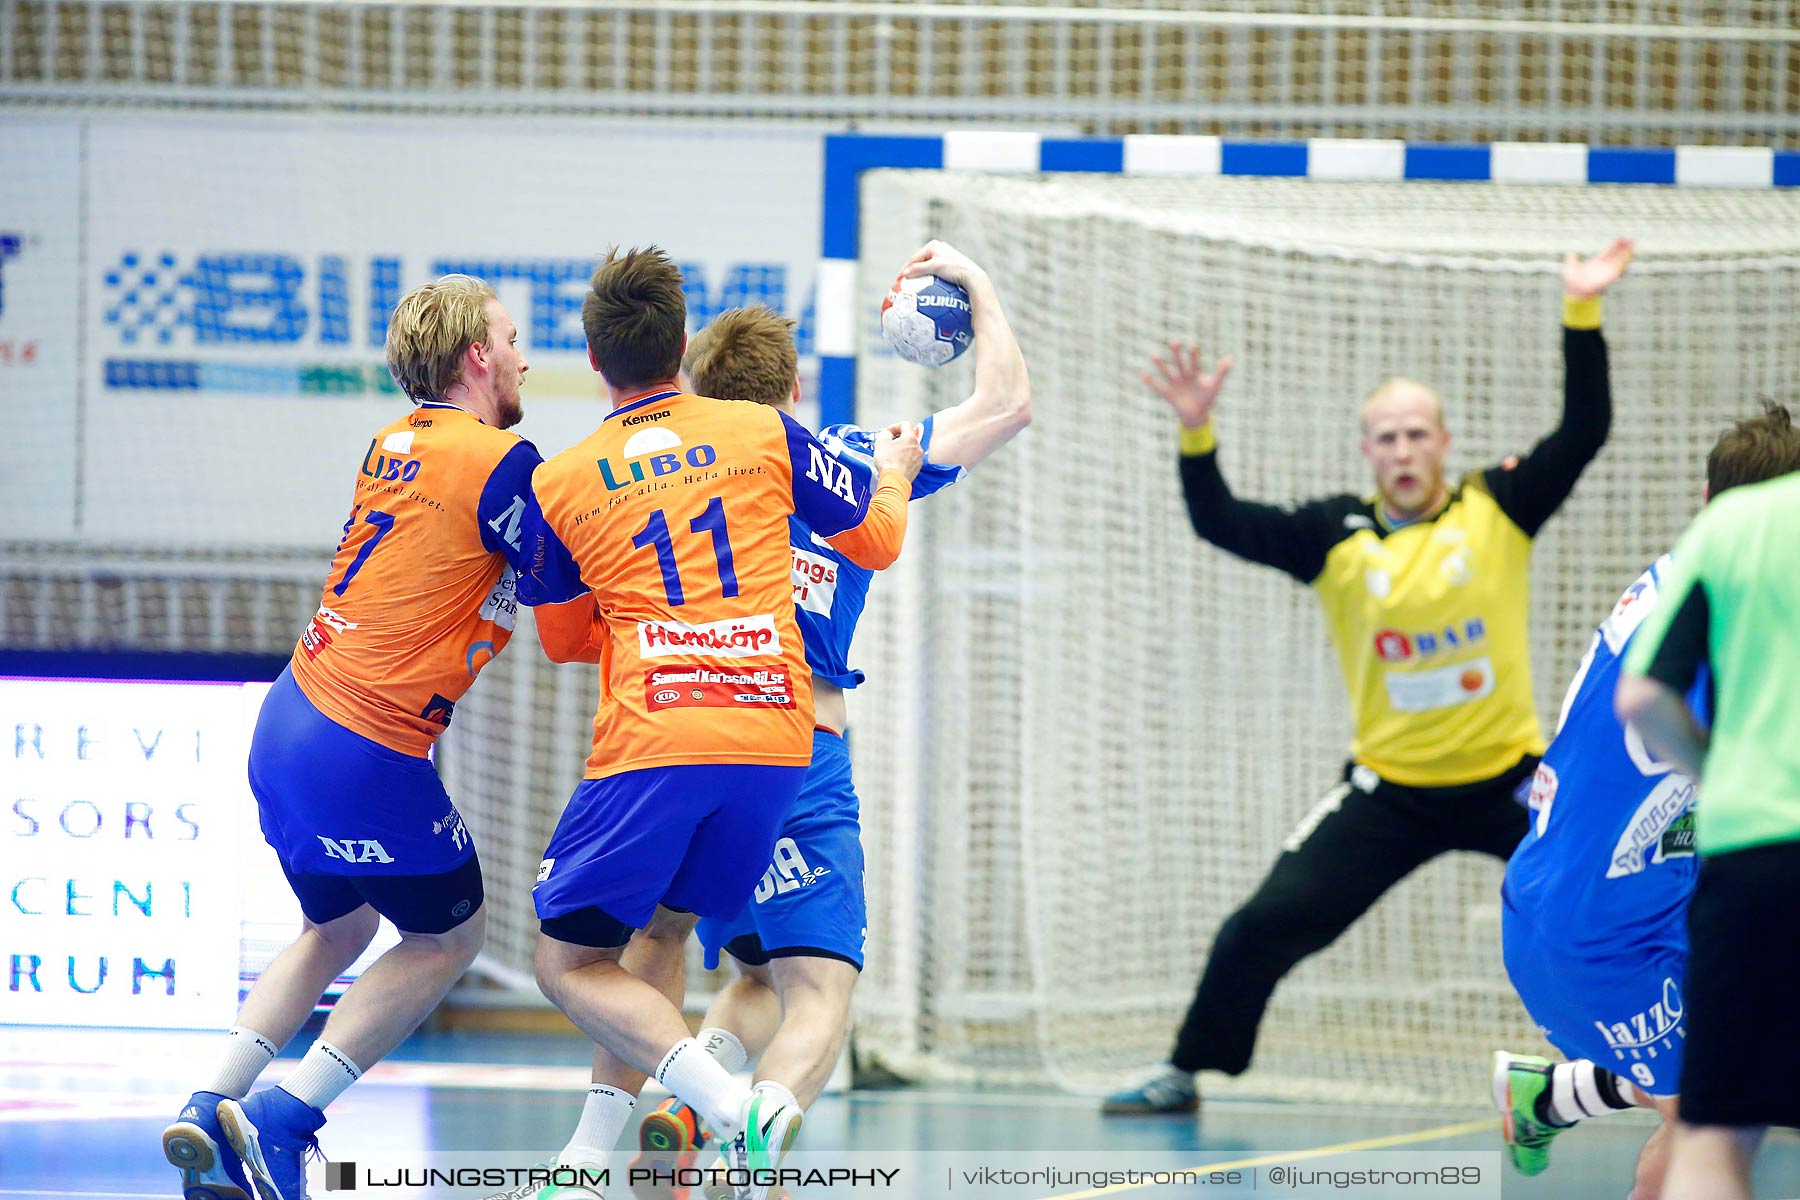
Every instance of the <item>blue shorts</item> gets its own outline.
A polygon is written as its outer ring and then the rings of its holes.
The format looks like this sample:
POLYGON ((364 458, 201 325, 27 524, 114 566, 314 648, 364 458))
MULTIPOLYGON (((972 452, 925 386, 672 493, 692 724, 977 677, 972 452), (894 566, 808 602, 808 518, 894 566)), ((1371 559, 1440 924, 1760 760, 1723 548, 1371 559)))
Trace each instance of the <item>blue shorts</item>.
POLYGON ((739 912, 770 857, 778 829, 794 804, 806 773, 804 768, 737 764, 697 764, 643 769, 579 783, 546 848, 532 895, 547 937, 593 947, 623 946, 634 929, 646 927, 659 905, 717 918, 739 912))
POLYGON ((1679 1092, 1686 1037, 1682 993, 1688 956, 1685 926, 1677 921, 1612 954, 1563 948, 1567 929, 1580 926, 1579 915, 1560 914, 1556 931, 1544 932, 1510 907, 1503 908, 1503 947, 1507 969, 1521 1000, 1548 1040, 1569 1059, 1588 1059, 1656 1096, 1673 1096, 1679 1092))
POLYGON ((472 839, 429 759, 402 754, 339 725, 317 710, 285 669, 265 698, 257 720, 248 765, 249 782, 258 804, 263 837, 274 849, 309 919, 322 923, 351 911, 358 895, 408 932, 442 932, 466 918, 482 902, 481 886, 472 839), (363 893, 356 881, 381 881, 363 893), (439 897, 433 883, 440 879, 447 890, 439 897))
POLYGON ((731 919, 702 919, 697 929, 709 969, 717 967, 721 948, 749 965, 760 965, 775 957, 807 956, 837 958, 863 968, 867 918, 858 799, 854 790, 847 742, 837 733, 815 729, 812 762, 794 809, 782 827, 774 850, 749 903, 731 919))

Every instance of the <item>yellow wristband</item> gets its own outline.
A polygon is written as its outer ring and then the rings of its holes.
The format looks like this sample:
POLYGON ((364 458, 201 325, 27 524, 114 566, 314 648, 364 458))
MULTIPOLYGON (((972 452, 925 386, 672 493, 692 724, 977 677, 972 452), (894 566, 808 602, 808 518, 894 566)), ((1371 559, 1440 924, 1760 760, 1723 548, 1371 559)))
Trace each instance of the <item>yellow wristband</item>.
POLYGON ((1214 452, 1216 448, 1216 436, 1212 422, 1208 420, 1206 424, 1198 428, 1183 427, 1180 432, 1179 441, 1179 453, 1185 457, 1202 455, 1214 452))
POLYGON ((1582 298, 1565 295, 1563 323, 1567 329, 1590 330, 1599 329, 1601 325, 1601 296, 1582 298))

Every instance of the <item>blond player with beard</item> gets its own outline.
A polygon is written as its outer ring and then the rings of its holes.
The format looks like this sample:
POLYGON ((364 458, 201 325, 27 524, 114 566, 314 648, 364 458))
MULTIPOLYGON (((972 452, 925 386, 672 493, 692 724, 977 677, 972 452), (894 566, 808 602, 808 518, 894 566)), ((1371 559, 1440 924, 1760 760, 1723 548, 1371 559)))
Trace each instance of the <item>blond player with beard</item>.
POLYGON ((1630 264, 1632 243, 1620 239, 1590 260, 1569 256, 1563 268, 1565 385, 1562 422, 1525 457, 1447 481, 1443 469, 1450 441, 1438 395, 1417 381, 1390 378, 1363 401, 1361 449, 1374 474, 1374 496, 1337 495, 1282 509, 1233 497, 1218 467, 1212 411, 1231 361, 1206 372, 1196 349, 1175 342, 1144 379, 1181 419, 1180 470, 1191 521, 1200 537, 1241 558, 1279 569, 1317 592, 1345 676, 1357 731, 1342 781, 1303 817, 1258 890, 1223 924, 1168 1062, 1105 1101, 1104 1112, 1119 1114, 1192 1112, 1200 1102, 1192 1076, 1204 1068, 1238 1075, 1249 1067, 1259 1024, 1275 986, 1299 961, 1329 945, 1394 884, 1420 865, 1449 850, 1473 850, 1506 860, 1527 830, 1527 810, 1513 797, 1546 747, 1533 702, 1527 636, 1529 560, 1533 540, 1604 443, 1612 416, 1606 350, 1600 327, 1600 298, 1630 264))

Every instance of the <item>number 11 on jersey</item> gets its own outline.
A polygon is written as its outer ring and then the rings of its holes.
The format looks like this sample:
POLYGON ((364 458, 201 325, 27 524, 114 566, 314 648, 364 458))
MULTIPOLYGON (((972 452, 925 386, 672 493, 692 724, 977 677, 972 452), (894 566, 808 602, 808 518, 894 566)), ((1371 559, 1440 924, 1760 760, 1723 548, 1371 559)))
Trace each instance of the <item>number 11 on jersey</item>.
MULTIPOLYGON (((723 598, 738 597, 739 591, 722 497, 714 496, 700 513, 689 522, 689 531, 696 534, 710 533, 723 598)), ((666 512, 658 508, 652 513, 645 527, 632 537, 632 545, 640 549, 654 547, 670 607, 677 607, 686 603, 666 512)))

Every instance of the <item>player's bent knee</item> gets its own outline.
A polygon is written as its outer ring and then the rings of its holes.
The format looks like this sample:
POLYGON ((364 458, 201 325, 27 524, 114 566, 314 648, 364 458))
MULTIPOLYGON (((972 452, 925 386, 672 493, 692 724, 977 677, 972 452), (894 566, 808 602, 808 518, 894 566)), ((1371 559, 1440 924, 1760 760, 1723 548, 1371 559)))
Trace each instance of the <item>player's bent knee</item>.
POLYGON ((753 964, 733 958, 732 962, 740 980, 772 990, 776 987, 769 961, 753 964))
POLYGON ((540 922, 541 933, 534 955, 534 971, 539 988, 547 998, 558 1003, 563 980, 573 972, 602 961, 618 962, 633 933, 632 928, 611 918, 597 908, 588 908, 571 914, 545 919, 540 922))
POLYGON ((802 1010, 822 1016, 838 1017, 847 1016, 852 992, 860 973, 854 965, 841 959, 809 956, 776 957, 770 964, 776 990, 781 998, 784 1012, 791 1013, 802 1010))
POLYGON ((332 920, 321 922, 304 919, 302 931, 321 939, 333 950, 348 955, 352 960, 363 952, 372 941, 379 926, 380 914, 367 904, 363 904, 347 913, 332 920))
POLYGON ((689 911, 658 906, 649 923, 639 932, 640 936, 661 941, 669 939, 683 944, 698 923, 698 915, 689 911))
POLYGON ((453 959, 460 959, 465 967, 472 962, 484 945, 486 933, 486 910, 484 903, 463 916, 450 928, 440 931, 400 930, 403 939, 428 945, 437 952, 453 959))

